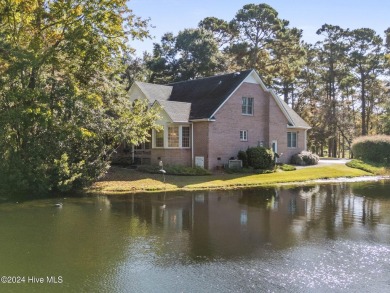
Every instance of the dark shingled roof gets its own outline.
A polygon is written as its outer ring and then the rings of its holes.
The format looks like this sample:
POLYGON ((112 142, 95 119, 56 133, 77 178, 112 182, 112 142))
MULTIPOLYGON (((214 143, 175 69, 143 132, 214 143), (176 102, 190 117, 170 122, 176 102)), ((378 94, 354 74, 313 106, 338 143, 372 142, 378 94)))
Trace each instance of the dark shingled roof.
POLYGON ((209 119, 218 108, 237 88, 252 71, 253 70, 247 70, 241 72, 222 75, 199 79, 174 83, 169 84, 169 86, 173 86, 172 92, 169 100, 174 101, 192 103, 190 119, 209 119))

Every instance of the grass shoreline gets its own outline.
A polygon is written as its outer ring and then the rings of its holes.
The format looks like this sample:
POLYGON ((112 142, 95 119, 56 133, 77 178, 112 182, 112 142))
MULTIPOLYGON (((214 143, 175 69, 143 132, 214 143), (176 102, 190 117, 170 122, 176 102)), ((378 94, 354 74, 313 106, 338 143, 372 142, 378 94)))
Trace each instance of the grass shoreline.
POLYGON ((229 174, 223 173, 204 176, 185 176, 165 175, 165 184, 163 180, 164 176, 161 174, 150 174, 128 169, 116 167, 112 167, 106 176, 101 180, 93 184, 87 191, 89 193, 97 193, 110 195, 132 193, 145 193, 167 191, 186 191, 209 190, 223 190, 247 188, 279 186, 284 185, 293 185, 314 184, 314 180, 326 179, 359 177, 366 176, 374 176, 374 174, 358 169, 351 168, 340 164, 332 164, 324 166, 317 166, 305 168, 293 171, 281 171, 269 174, 229 174))

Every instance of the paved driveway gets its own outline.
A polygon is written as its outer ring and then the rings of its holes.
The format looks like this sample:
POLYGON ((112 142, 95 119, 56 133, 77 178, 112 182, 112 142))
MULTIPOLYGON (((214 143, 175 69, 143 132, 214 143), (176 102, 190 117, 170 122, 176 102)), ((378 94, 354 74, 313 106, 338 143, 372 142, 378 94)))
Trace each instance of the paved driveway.
POLYGON ((318 164, 317 165, 303 166, 294 166, 298 169, 311 167, 322 166, 336 164, 345 164, 350 161, 352 161, 349 159, 320 159, 318 164))

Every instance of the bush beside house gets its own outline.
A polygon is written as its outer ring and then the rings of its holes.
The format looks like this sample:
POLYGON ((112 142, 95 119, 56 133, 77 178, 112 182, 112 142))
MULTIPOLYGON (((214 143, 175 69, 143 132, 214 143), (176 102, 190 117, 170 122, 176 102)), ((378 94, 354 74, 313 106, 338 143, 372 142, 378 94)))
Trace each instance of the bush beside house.
POLYGON ((303 151, 299 153, 292 156, 291 160, 291 164, 296 165, 304 166, 309 165, 314 165, 318 164, 319 158, 319 156, 307 151, 303 151))
POLYGON ((247 156, 247 162, 248 166, 253 168, 256 169, 269 169, 273 168, 275 163, 274 158, 274 154, 272 150, 263 147, 257 146, 259 147, 254 147, 248 148, 246 152, 247 156))

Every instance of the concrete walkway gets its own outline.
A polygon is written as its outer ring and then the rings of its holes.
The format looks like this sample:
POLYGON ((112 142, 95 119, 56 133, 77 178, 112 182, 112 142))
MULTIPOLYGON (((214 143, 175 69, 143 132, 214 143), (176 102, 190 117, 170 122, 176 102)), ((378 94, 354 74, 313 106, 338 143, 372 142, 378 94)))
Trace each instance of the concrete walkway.
POLYGON ((320 159, 317 165, 303 166, 299 166, 295 165, 295 166, 297 169, 308 168, 312 167, 323 166, 337 164, 345 164, 350 161, 352 161, 349 159, 320 159))

